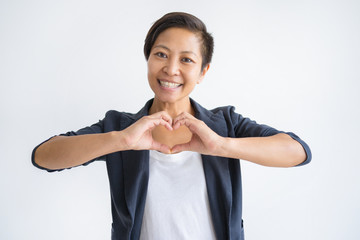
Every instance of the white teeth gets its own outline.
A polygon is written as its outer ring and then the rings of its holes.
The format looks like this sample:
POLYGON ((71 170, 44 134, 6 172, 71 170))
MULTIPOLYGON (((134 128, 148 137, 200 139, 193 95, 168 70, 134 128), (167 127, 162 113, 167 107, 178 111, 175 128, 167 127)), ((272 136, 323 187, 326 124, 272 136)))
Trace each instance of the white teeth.
POLYGON ((165 81, 160 81, 161 86, 169 88, 176 88, 180 86, 181 84, 174 83, 165 81))

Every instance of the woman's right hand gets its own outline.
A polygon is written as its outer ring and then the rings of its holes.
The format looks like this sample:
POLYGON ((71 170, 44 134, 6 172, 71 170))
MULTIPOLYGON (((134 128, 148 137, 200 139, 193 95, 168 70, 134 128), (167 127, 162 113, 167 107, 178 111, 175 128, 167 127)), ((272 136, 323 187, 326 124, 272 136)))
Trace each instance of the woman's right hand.
POLYGON ((124 143, 127 149, 136 150, 156 150, 165 153, 169 153, 172 151, 169 147, 154 140, 152 136, 152 130, 157 126, 161 125, 165 127, 171 131, 173 130, 172 125, 172 119, 166 112, 162 111, 151 115, 145 116, 140 119, 122 131, 124 138, 124 143))
POLYGON ((157 150, 166 153, 170 153, 170 148, 167 146, 159 143, 152 138, 152 129, 159 125, 165 126, 168 130, 172 131, 172 119, 166 112, 159 112, 149 116, 145 116, 127 128, 121 131, 115 131, 104 133, 79 135, 75 136, 57 136, 42 144, 36 149, 34 156, 34 162, 38 165, 45 168, 53 170, 68 168, 80 165, 85 163, 100 156, 119 151, 130 150, 157 150))

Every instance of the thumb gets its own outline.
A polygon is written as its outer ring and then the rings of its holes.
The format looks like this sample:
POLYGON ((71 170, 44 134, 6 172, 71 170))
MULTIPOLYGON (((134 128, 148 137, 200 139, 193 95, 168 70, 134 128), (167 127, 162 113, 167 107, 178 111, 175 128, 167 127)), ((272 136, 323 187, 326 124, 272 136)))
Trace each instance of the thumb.
POLYGON ((175 154, 173 153, 178 153, 182 151, 191 151, 190 146, 190 144, 189 143, 185 143, 183 144, 178 144, 172 147, 171 152, 171 153, 175 154))
POLYGON ((166 154, 170 154, 171 152, 171 151, 170 147, 164 144, 158 143, 159 142, 154 142, 153 145, 153 150, 159 151, 166 154))

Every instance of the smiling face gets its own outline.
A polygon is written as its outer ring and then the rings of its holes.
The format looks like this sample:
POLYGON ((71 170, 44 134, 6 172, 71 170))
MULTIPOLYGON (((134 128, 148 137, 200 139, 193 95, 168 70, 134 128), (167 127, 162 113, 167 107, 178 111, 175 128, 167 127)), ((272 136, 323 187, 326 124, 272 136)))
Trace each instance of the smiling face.
POLYGON ((197 84, 201 82, 207 71, 208 67, 201 70, 202 63, 201 44, 199 37, 194 33, 188 30, 180 28, 170 28, 160 33, 152 47, 148 61, 148 78, 149 84, 155 95, 155 101, 159 101, 163 103, 171 104, 184 103, 189 103, 189 95, 197 84))

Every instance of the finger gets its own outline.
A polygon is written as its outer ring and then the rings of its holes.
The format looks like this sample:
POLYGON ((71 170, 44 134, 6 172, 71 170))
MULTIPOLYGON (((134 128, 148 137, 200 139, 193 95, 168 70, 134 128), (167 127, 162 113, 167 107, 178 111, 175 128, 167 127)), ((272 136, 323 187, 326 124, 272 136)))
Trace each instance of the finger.
POLYGON ((158 142, 154 141, 153 144, 153 150, 155 150, 159 151, 163 153, 170 154, 171 152, 171 151, 170 147, 164 144, 162 144, 158 142))
POLYGON ((172 121, 173 121, 171 116, 166 112, 165 111, 161 111, 161 112, 154 113, 154 114, 148 116, 155 118, 161 118, 168 122, 169 122, 170 125, 172 125, 172 121))
POLYGON ((170 122, 163 120, 165 119, 160 119, 159 125, 161 125, 165 127, 169 130, 172 131, 173 129, 172 125, 170 124, 172 123, 168 123, 170 122))
POLYGON ((184 151, 191 151, 192 149, 191 150, 191 145, 189 143, 186 143, 182 144, 178 144, 172 147, 171 149, 171 153, 178 153, 184 151))
POLYGON ((193 133, 197 133, 199 127, 198 126, 200 122, 196 119, 195 119, 183 118, 185 119, 176 120, 178 121, 174 122, 173 129, 175 130, 179 128, 181 126, 185 126, 193 133))
POLYGON ((187 118, 192 119, 196 119, 194 116, 189 113, 185 112, 183 112, 180 114, 176 117, 175 117, 173 121, 174 123, 179 120, 187 118))
POLYGON ((162 118, 161 117, 159 118, 148 117, 146 124, 146 125, 147 130, 151 130, 157 126, 161 125, 165 127, 169 130, 172 131, 173 129, 170 123, 162 118))
POLYGON ((180 127, 182 125, 186 125, 188 127, 193 123, 194 123, 199 120, 197 119, 189 113, 185 112, 184 112, 180 114, 173 120, 173 128, 176 129, 180 127))

